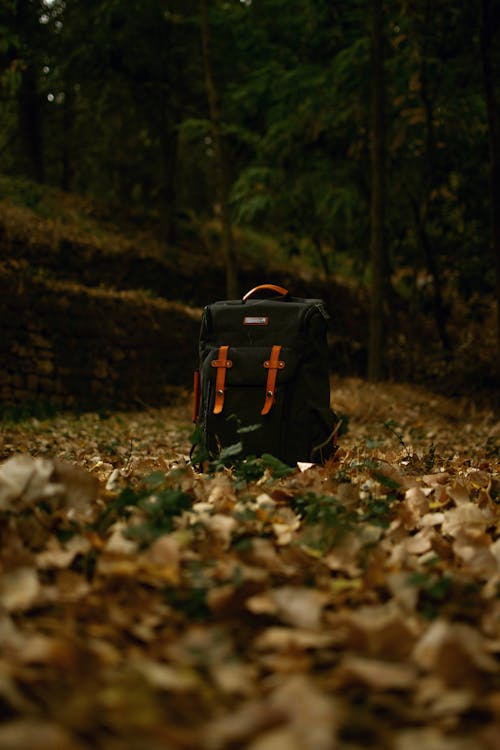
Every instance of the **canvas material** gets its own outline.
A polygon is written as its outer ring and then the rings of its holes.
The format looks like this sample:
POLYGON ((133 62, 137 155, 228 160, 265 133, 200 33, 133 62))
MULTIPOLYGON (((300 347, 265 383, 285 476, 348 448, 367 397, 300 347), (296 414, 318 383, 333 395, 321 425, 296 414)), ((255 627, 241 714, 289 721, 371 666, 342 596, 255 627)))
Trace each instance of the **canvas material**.
POLYGON ((216 455, 221 448, 241 442, 243 446, 242 456, 269 453, 292 465, 298 461, 322 462, 331 456, 333 448, 330 438, 337 420, 330 407, 330 396, 326 334, 328 316, 321 299, 286 298, 219 301, 207 306, 204 311, 199 342, 201 393, 199 420, 205 443, 211 454, 216 455), (286 364, 277 374, 274 403, 268 414, 261 415, 265 400, 268 371, 263 363, 270 359, 272 346, 282 346, 279 358, 286 364), (220 414, 213 414, 217 369, 210 363, 217 360, 220 346, 229 346, 227 357, 233 363, 225 372, 224 407, 220 414))

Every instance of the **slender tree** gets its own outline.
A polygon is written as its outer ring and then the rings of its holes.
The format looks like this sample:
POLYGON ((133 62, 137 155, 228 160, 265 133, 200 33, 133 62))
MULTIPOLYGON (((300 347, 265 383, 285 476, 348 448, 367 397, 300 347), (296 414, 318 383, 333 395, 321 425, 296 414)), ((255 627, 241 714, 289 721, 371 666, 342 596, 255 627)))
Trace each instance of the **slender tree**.
POLYGON ((226 267, 226 290, 229 298, 235 298, 239 295, 237 263, 230 210, 229 201, 230 184, 228 166, 223 135, 218 92, 212 66, 210 35, 210 29, 207 0, 200 0, 201 33, 206 91, 208 100, 214 153, 217 200, 219 205, 222 231, 222 243, 226 267))
POLYGON ((383 0, 372 0, 371 6, 372 14, 372 27, 371 44, 372 54, 371 87, 372 94, 371 105, 371 213, 370 263, 371 271, 368 370, 368 378, 373 381, 381 380, 384 373, 384 297, 386 274, 386 253, 384 241, 385 191, 384 179, 385 165, 385 135, 384 108, 385 101, 383 14, 383 0))
POLYGON ((498 361, 500 362, 500 87, 498 81, 500 66, 495 58, 495 53, 498 58, 498 46, 500 42, 500 18, 495 0, 481 0, 481 49, 486 105, 487 109, 490 153, 490 192, 493 253, 496 271, 497 332, 498 361))
POLYGON ((41 27, 38 16, 40 12, 39 3, 23 0, 19 0, 10 6, 11 16, 10 21, 14 33, 11 40, 10 51, 11 58, 17 58, 17 68, 20 72, 19 82, 17 88, 17 109, 18 131, 22 152, 23 170, 33 180, 43 182, 45 178, 43 151, 41 94, 39 90, 40 52, 40 39, 41 27))

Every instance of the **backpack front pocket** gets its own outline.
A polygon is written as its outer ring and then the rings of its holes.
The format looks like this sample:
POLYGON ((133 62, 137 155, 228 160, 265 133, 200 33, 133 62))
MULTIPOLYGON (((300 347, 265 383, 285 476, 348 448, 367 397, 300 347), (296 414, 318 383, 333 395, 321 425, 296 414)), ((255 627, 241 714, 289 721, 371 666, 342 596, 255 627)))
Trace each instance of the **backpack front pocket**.
POLYGON ((285 406, 288 387, 295 375, 297 364, 296 355, 284 347, 280 348, 278 360, 276 349, 269 347, 218 347, 210 351, 202 365, 202 376, 206 385, 203 414, 203 424, 206 446, 212 455, 218 454, 222 448, 240 444, 242 456, 269 453, 278 457, 282 456, 285 424, 285 406))

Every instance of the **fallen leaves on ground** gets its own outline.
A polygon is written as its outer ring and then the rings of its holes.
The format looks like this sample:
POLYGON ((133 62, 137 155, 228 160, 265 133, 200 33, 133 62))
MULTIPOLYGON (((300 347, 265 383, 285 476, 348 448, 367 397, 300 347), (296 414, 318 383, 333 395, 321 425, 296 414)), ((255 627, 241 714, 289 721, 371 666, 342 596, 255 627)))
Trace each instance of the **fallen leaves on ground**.
POLYGON ((492 412, 476 412, 473 408, 402 386, 367 386, 357 381, 337 382, 337 408, 350 417, 350 428, 330 464, 286 473, 257 460, 209 474, 198 474, 187 462, 189 428, 186 408, 137 414, 81 415, 3 426, 0 481, 0 747, 12 750, 158 750, 168 748, 183 750, 355 750, 366 747, 394 750, 497 750, 500 727, 500 477, 498 421, 492 412))

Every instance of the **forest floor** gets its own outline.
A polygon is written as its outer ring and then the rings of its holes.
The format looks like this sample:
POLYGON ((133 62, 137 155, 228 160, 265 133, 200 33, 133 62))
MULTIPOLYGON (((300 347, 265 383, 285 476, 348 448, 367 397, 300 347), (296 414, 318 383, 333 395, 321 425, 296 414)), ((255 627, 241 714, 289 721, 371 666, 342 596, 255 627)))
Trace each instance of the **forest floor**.
POLYGON ((335 458, 324 467, 291 470, 267 460, 248 461, 201 476, 188 463, 191 430, 188 398, 173 407, 134 413, 86 414, 1 423, 0 443, 0 747, 12 750, 236 750, 359 750, 363 747, 391 750, 497 750, 500 733, 500 422, 498 412, 407 385, 371 385, 356 379, 333 380, 333 404, 347 427, 335 458))

